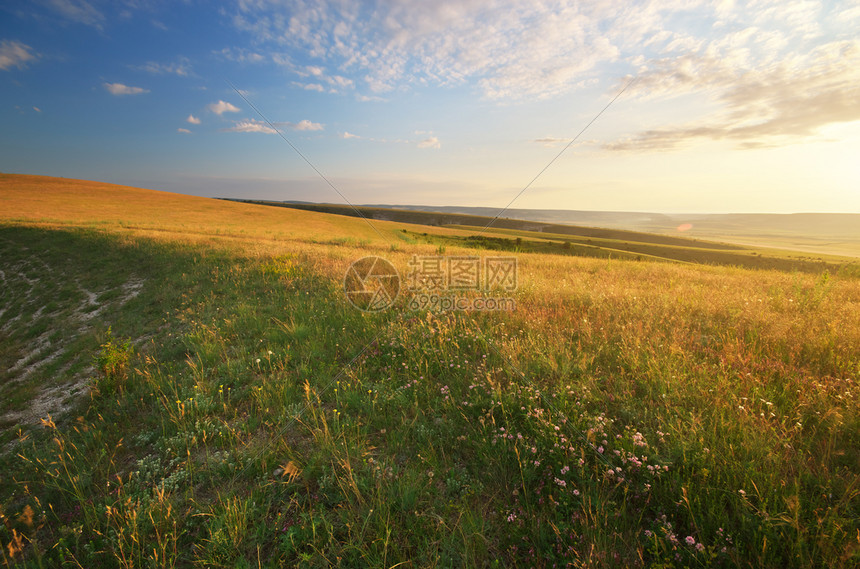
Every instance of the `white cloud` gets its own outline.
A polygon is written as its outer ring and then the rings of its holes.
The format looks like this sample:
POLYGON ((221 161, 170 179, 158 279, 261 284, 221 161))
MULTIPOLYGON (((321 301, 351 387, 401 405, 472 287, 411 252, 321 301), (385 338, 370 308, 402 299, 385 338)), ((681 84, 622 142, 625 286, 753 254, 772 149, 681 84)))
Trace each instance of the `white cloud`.
POLYGON ((106 19, 104 15, 96 8, 86 0, 45 0, 46 4, 67 19, 79 23, 92 26, 96 28, 101 29, 106 19))
POLYGON ((608 150, 625 151, 658 151, 679 148, 701 140, 727 140, 744 149, 783 145, 814 136, 825 125, 860 121, 860 40, 825 43, 809 52, 792 52, 761 67, 753 69, 733 66, 731 52, 714 51, 655 62, 654 67, 642 73, 636 91, 643 95, 687 93, 710 99, 718 110, 698 120, 674 125, 662 125, 647 129, 618 141, 604 145, 608 150))
POLYGON ((534 139, 532 142, 540 144, 546 147, 552 147, 563 146, 569 143, 571 139, 558 138, 552 137, 542 137, 544 138, 534 139))
POLYGON ((272 58, 300 76, 313 77, 316 84, 325 85, 337 92, 359 88, 377 93, 393 90, 402 83, 425 82, 451 86, 475 80, 486 96, 497 98, 546 97, 569 90, 598 63, 618 58, 619 48, 606 38, 605 30, 612 28, 609 16, 622 20, 629 17, 628 11, 604 8, 602 3, 585 3, 581 6, 571 6, 567 0, 472 0, 423 2, 381 1, 371 5, 331 0, 283 3, 276 0, 241 2, 233 21, 239 28, 252 34, 259 43, 281 51, 284 47, 300 51, 319 62, 312 65, 296 66, 290 57, 272 58), (329 74, 326 68, 336 68, 346 73, 329 74))
POLYGON ((437 137, 433 136, 423 140, 418 143, 418 148, 433 148, 437 149, 442 147, 437 137))
POLYGON ((324 92, 326 87, 318 83, 310 83, 306 84, 298 82, 292 82, 293 85, 301 88, 307 90, 311 91, 324 92))
POLYGON ((312 81, 308 83, 296 81, 293 84, 302 88, 315 91, 324 92, 327 90, 332 93, 340 93, 354 88, 354 81, 351 79, 342 75, 334 74, 329 74, 324 67, 314 65, 300 66, 296 65, 288 55, 280 54, 273 54, 273 61, 277 64, 288 69, 297 75, 302 78, 308 78, 312 81))
POLYGON ((150 92, 150 90, 139 87, 128 86, 120 83, 104 83, 103 85, 107 91, 116 96, 141 94, 150 92))
POLYGON ((287 122, 283 122, 275 123, 277 126, 296 131, 319 131, 324 130, 324 125, 320 123, 316 123, 306 119, 303 119, 297 123, 287 122))
POLYGON ((209 104, 207 108, 212 112, 220 116, 221 115, 226 112, 240 112, 239 108, 228 102, 222 101, 224 100, 220 100, 216 103, 209 104))
POLYGON ((362 138, 361 136, 347 132, 343 132, 342 137, 344 139, 358 139, 362 138))
POLYGON ((230 61, 241 63, 259 64, 266 61, 266 57, 263 55, 254 51, 244 48, 225 48, 219 51, 213 51, 214 54, 230 61))
POLYGON ((193 116, 193 114, 188 114, 190 115, 186 118, 186 122, 190 123, 191 124, 197 125, 201 124, 201 119, 198 118, 193 116))
POLYGON ((180 133, 187 134, 191 134, 191 131, 187 129, 183 128, 177 128, 177 132, 180 133))
POLYGON ((850 22, 856 17, 854 8, 825 9, 821 3, 804 0, 752 0, 748 2, 697 0, 653 0, 633 3, 605 0, 437 0, 430 1, 380 0, 353 3, 342 0, 247 0, 239 2, 232 19, 237 28, 248 33, 261 51, 305 81, 296 84, 306 89, 341 93, 353 91, 359 100, 416 85, 471 86, 488 98, 501 101, 541 99, 558 96, 588 86, 599 76, 645 73, 661 65, 678 70, 676 77, 663 77, 663 84, 644 83, 637 88, 641 94, 655 86, 664 93, 689 87, 688 77, 697 70, 683 67, 685 57, 712 57, 734 77, 777 61, 789 47, 810 52, 823 40, 825 30, 833 37, 857 37, 850 22))
POLYGON ((355 96, 357 100, 361 102, 383 102, 387 100, 383 98, 378 96, 374 96, 360 95, 355 96))
POLYGON ((293 130, 302 131, 319 131, 324 129, 323 125, 319 123, 315 123, 305 119, 302 120, 293 127, 293 130))
POLYGON ((247 119, 240 121, 236 121, 233 127, 224 130, 227 132, 262 133, 269 134, 275 134, 278 132, 265 123, 254 119, 247 119))
POLYGON ((183 77, 187 77, 191 72, 191 68, 190 61, 186 58, 180 58, 176 61, 171 63, 160 63, 151 61, 136 68, 153 74, 174 74, 183 77))
POLYGON ((25 68, 27 63, 37 58, 37 56, 31 52, 32 48, 27 45, 17 41, 3 40, 0 44, 0 69, 4 70, 8 70, 14 67, 21 69, 25 68))
POLYGON ((42 112, 40 108, 35 106, 32 107, 35 112, 40 113, 42 112))
POLYGON ((345 89, 353 87, 354 83, 351 79, 338 75, 333 75, 325 78, 328 83, 334 88, 338 90, 345 89))

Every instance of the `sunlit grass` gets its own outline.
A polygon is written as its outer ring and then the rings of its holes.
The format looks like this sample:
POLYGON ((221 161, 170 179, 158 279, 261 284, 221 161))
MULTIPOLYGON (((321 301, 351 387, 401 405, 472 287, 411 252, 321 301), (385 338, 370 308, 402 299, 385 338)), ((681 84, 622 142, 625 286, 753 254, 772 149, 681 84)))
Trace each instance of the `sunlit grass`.
MULTIPOLYGON (((8 213, 18 221, 0 225, 2 362, 15 362, 42 336, 64 330, 56 367, 38 366, 22 383, 18 370, 3 376, 4 415, 0 476, 1 558, 9 566, 136 567, 403 567, 639 567, 854 567, 860 560, 860 427, 856 382, 860 373, 860 281, 847 277, 535 254, 519 255, 518 311, 511 313, 410 313, 401 306, 379 314, 363 314, 345 302, 342 279, 349 262, 372 253, 386 257, 405 275, 412 254, 436 254, 437 246, 398 240, 395 250, 362 221, 270 208, 240 233, 242 204, 203 201, 184 218, 181 201, 167 205, 150 195, 116 216, 138 216, 140 225, 108 222, 86 228, 70 226, 98 220, 72 193, 61 200, 50 228, 21 211, 8 213), (94 389, 71 398, 66 411, 35 425, 22 414, 50 386, 77 378, 94 389), (131 357, 122 371, 87 366, 123 354, 131 357), (94 317, 81 321, 90 297, 96 295, 94 317), (127 295, 128 283, 139 283, 136 296, 127 295), (173 211, 160 219, 149 207, 173 211)), ((451 246, 445 254, 477 253, 451 246)))

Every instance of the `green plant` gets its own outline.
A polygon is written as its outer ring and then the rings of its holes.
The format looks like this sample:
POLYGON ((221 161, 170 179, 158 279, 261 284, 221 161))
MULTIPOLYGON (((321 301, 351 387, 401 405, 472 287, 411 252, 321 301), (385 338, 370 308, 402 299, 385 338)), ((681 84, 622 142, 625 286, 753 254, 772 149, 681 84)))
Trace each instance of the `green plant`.
POLYGON ((129 364, 133 351, 131 343, 128 339, 123 340, 114 338, 111 327, 108 327, 105 336, 105 340, 100 346, 99 350, 94 357, 94 365, 98 373, 95 384, 99 392, 106 393, 123 390, 123 384, 127 381, 129 364))

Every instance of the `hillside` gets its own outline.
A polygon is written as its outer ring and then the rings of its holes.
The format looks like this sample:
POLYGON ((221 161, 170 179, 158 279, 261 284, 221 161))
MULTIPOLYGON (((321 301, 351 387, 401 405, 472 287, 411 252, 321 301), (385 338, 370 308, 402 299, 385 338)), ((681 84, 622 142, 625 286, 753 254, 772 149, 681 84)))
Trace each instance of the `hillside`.
POLYGON ((216 234, 237 237, 293 238, 298 237, 329 239, 348 236, 354 239, 366 239, 379 235, 363 221, 335 219, 311 212, 277 211, 267 208, 227 203, 214 199, 80 180, 0 173, 0 210, 5 221, 68 226, 120 226, 129 230, 180 232, 187 236, 216 234))
POLYGON ((413 237, 422 241, 448 245, 468 242, 470 247, 608 258, 660 260, 818 273, 824 270, 845 271, 851 274, 860 274, 860 264, 856 258, 827 254, 811 255, 797 251, 709 241, 674 235, 574 225, 561 225, 521 219, 486 217, 474 215, 377 207, 242 200, 232 201, 335 214, 346 216, 424 226, 413 237), (441 232, 435 228, 454 229, 457 233, 441 232))
MULTIPOLYGON (((646 212, 557 210, 512 208, 504 211, 503 218, 559 225, 569 225, 671 235, 764 247, 773 247, 829 255, 844 255, 860 257, 860 214, 821 213, 771 214, 672 214, 646 212), (677 230, 682 224, 685 228, 683 234, 677 230)), ((491 217, 498 215, 499 208, 479 207, 391 205, 374 205, 366 207, 491 217)))
MULTIPOLYGON (((670 567, 855 568, 860 562, 860 412, 857 348, 860 343, 860 280, 844 272, 805 272, 673 261, 645 254, 575 241, 590 238, 504 229, 478 235, 473 227, 433 227, 292 209, 205 199, 82 181, 4 175, 0 181, 0 557, 10 567, 326 568, 331 567, 670 567), (351 294, 389 293, 395 274, 401 286, 388 308, 364 312, 351 294), (470 287, 461 277, 483 275, 470 287)), ((637 242, 642 247, 728 254, 744 252, 672 242, 637 242)))

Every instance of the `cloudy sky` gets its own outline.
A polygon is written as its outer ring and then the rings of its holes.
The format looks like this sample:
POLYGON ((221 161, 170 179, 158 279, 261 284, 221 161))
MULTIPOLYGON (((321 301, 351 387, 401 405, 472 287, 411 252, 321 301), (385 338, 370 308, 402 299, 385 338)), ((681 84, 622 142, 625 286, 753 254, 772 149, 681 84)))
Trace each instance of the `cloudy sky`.
POLYGON ((315 173, 316 168, 352 203, 507 206, 527 185, 512 207, 665 212, 860 212, 860 1, 756 0, 575 1, 569 0, 240 0, 233 2, 161 0, 6 0, 0 9, 0 171, 83 178, 200 195, 341 202, 342 197, 315 173))

